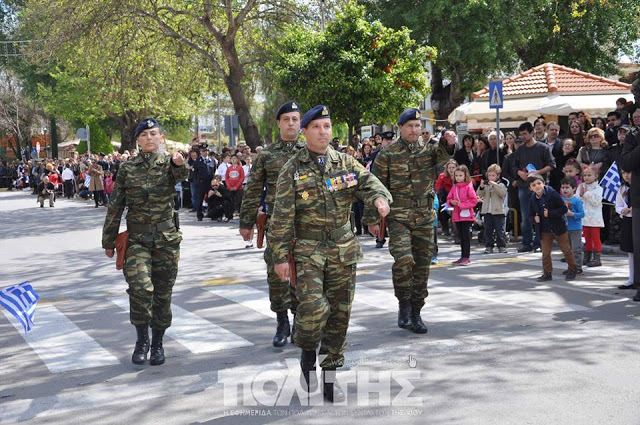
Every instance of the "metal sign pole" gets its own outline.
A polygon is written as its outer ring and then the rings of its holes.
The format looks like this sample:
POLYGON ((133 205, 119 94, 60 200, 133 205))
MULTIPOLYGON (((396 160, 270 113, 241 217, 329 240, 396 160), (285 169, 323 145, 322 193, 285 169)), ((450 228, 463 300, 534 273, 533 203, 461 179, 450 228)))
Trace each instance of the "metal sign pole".
POLYGON ((496 132, 497 144, 496 155, 497 165, 500 166, 500 117, 499 112, 500 108, 496 109, 496 132))

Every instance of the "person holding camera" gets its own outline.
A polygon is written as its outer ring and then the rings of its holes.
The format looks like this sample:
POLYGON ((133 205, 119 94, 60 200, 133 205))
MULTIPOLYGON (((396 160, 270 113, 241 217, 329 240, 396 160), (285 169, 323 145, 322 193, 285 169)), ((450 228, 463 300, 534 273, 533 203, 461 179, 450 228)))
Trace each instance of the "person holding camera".
POLYGON ((39 202, 42 209, 44 206, 45 199, 49 199, 49 206, 54 208, 54 192, 55 188, 53 184, 49 180, 48 176, 44 175, 41 181, 37 187, 36 192, 38 195, 37 202, 39 202))

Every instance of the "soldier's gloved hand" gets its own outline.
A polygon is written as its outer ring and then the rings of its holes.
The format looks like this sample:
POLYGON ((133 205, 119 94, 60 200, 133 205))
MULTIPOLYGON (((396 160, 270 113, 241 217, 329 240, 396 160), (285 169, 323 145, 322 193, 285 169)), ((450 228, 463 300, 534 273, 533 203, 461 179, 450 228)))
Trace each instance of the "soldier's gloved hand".
POLYGON ((244 241, 249 241, 253 240, 254 229, 252 226, 250 229, 242 228, 240 228, 240 234, 242 237, 244 241))
POLYGON ((375 200, 374 205, 377 209, 381 217, 385 217, 389 214, 390 210, 389 204, 385 198, 379 198, 375 200))
POLYGON ((281 280, 285 281, 289 279, 290 273, 290 269, 289 264, 285 262, 286 263, 276 264, 274 268, 277 275, 279 276, 281 280))
POLYGON ((114 250, 112 249, 105 249, 105 255, 110 258, 112 258, 114 255, 114 250))
POLYGON ((182 166, 184 163, 184 157, 178 152, 177 152, 173 154, 172 159, 173 164, 177 166, 182 166))

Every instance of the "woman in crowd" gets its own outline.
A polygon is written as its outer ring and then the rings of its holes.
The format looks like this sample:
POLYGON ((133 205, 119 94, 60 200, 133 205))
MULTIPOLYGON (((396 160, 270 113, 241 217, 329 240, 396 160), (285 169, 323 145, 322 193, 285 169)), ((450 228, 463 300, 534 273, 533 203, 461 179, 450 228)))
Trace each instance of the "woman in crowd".
POLYGON ((569 136, 575 143, 575 147, 576 153, 584 144, 585 139, 583 130, 578 121, 572 121, 569 127, 569 136))
POLYGON ((538 117, 534 122, 534 131, 533 135, 535 140, 539 142, 543 142, 547 140, 546 125, 547 125, 545 119, 542 117, 538 117))
POLYGON ((465 165, 470 170, 476 155, 474 148, 474 140, 473 135, 467 134, 462 137, 462 145, 461 149, 457 150, 454 155, 454 158, 459 165, 465 165))
POLYGON ((605 118, 604 118, 599 117, 594 120, 594 127, 596 127, 602 129, 604 132, 606 129, 607 124, 605 118))
POLYGON ((589 166, 596 170, 598 174, 598 178, 601 178, 607 170, 609 165, 609 158, 607 148, 608 144, 605 139, 604 132, 598 128, 593 128, 587 132, 587 144, 580 148, 578 152, 577 159, 580 164, 589 166))
POLYGON ((564 172, 565 165, 566 165, 568 160, 576 158, 577 155, 575 151, 575 143, 572 139, 568 138, 563 140, 562 145, 562 152, 555 157, 556 167, 551 171, 550 176, 550 183, 551 187, 555 190, 560 193, 561 180, 565 177, 564 172))
POLYGON ((89 190, 93 193, 95 205, 95 208, 98 208, 101 201, 103 206, 108 206, 104 191, 103 177, 104 173, 103 168, 97 163, 93 163, 89 169, 88 173, 91 177, 89 184, 89 190))
POLYGON ((578 111, 578 122, 580 125, 583 131, 585 132, 589 130, 593 127, 592 123, 591 118, 588 114, 582 111, 578 111))

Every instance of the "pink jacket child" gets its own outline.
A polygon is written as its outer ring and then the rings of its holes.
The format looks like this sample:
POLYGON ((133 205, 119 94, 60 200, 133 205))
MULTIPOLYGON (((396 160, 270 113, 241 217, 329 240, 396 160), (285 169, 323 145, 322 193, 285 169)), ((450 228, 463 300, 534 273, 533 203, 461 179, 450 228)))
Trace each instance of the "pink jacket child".
POLYGON ((459 201, 458 205, 453 206, 453 222, 467 221, 474 222, 475 220, 474 208, 478 202, 478 198, 474 189, 471 183, 462 182, 460 183, 455 183, 447 197, 447 202, 450 206, 453 199, 459 201))
POLYGON ((109 196, 112 194, 115 184, 113 180, 112 176, 109 176, 104 179, 104 190, 106 195, 109 196))

